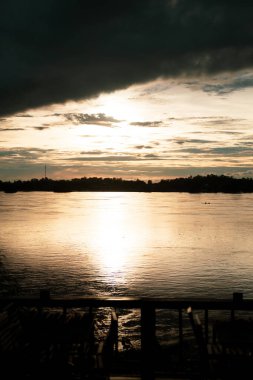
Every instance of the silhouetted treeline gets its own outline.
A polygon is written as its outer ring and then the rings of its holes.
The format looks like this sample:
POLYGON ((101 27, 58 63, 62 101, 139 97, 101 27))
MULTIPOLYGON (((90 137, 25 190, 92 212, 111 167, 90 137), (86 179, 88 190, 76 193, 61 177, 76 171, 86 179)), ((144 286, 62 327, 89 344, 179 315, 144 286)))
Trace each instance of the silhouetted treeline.
POLYGON ((83 191, 112 191, 135 192, 189 192, 193 193, 202 192, 223 192, 228 193, 253 192, 253 178, 237 178, 223 175, 219 176, 215 175, 198 176, 193 177, 170 179, 163 179, 158 182, 135 180, 125 180, 121 178, 99 178, 95 177, 87 178, 86 177, 69 180, 54 180, 46 178, 38 179, 33 179, 25 181, 18 180, 13 182, 6 182, 0 181, 0 191, 10 192, 25 191, 49 191, 60 192, 83 191))

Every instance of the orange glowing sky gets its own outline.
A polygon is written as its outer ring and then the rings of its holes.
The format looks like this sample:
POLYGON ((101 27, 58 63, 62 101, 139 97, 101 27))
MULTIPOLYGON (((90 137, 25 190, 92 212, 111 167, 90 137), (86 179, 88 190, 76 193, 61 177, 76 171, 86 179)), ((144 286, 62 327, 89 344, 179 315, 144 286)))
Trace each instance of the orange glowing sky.
MULTIPOLYGON (((238 176, 252 176, 253 116, 252 108, 253 88, 239 89, 231 87, 226 93, 227 82, 221 76, 218 83, 223 83, 224 92, 215 87, 216 79, 212 80, 213 89, 207 91, 205 88, 211 79, 196 81, 192 84, 161 79, 99 96, 92 99, 37 108, 3 118, 0 122, 1 130, 0 153, 1 157, 0 179, 42 178, 46 163, 48 177, 55 179, 91 176, 155 179, 211 173, 238 176)), ((237 77, 253 77, 253 74, 241 73, 237 77)), ((231 75, 230 83, 236 79, 231 75)))

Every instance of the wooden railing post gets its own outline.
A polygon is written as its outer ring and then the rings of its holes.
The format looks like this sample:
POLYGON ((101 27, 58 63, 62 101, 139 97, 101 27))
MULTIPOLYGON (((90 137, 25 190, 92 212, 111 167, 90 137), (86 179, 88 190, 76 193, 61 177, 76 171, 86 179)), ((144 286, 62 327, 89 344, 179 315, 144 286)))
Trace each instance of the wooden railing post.
POLYGON ((154 364, 156 353, 155 354, 156 342, 156 323, 155 310, 154 306, 148 304, 144 302, 141 307, 141 353, 142 351, 141 360, 141 371, 142 379, 154 379, 154 364))
POLYGON ((234 292, 233 295, 233 307, 231 311, 231 320, 234 320, 235 318, 235 309, 237 309, 239 305, 240 306, 243 302, 243 293, 239 292, 234 292))
POLYGON ((118 352, 118 317, 115 308, 112 310, 111 319, 111 324, 113 336, 114 348, 117 355, 118 352))
POLYGON ((205 337, 206 345, 209 341, 209 316, 208 309, 205 309, 205 337))
POLYGON ((178 309, 178 320, 179 336, 179 360, 182 361, 183 359, 183 325, 182 312, 182 308, 178 309))
POLYGON ((50 298, 50 290, 48 289, 40 289, 40 301, 39 305, 38 310, 41 314, 43 306, 43 302, 48 301, 50 298))

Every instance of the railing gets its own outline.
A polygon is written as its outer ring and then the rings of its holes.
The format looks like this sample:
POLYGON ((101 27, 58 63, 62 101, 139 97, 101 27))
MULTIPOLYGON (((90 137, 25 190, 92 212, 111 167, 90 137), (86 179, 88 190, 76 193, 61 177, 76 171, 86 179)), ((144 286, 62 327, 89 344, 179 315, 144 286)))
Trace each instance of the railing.
MULTIPOLYGON (((51 298, 49 293, 45 292, 41 292, 40 298, 8 298, 0 299, 0 307, 9 302, 11 302, 18 306, 45 308, 62 308, 64 314, 68 309, 79 308, 99 308, 126 309, 139 309, 141 314, 140 320, 141 330, 141 362, 142 378, 149 379, 153 378, 153 369, 152 365, 153 361, 156 338, 156 310, 160 309, 178 311, 178 317, 179 356, 182 356, 182 350, 184 337, 183 322, 183 312, 190 306, 194 309, 204 311, 204 318, 205 334, 206 340, 208 340, 209 320, 209 311, 214 310, 222 310, 231 312, 231 318, 235 318, 235 314, 236 310, 245 311, 253 311, 253 300, 243 300, 243 293, 234 293, 232 299, 201 299, 191 298, 187 299, 139 298, 132 297, 108 298, 107 299, 98 297, 94 298, 87 297, 71 298, 51 298)), ((117 334, 117 320, 115 314, 113 315, 114 325, 114 334, 117 334)), ((117 351, 117 341, 118 337, 116 335, 115 348, 117 351)))

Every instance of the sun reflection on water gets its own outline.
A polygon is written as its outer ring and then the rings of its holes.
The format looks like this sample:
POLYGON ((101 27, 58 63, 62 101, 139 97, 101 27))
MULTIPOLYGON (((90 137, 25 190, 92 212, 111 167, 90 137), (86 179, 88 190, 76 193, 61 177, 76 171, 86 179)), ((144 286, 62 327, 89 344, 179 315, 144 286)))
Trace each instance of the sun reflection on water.
POLYGON ((121 280, 124 275, 130 268, 135 266, 135 264, 138 259, 136 247, 141 245, 143 242, 144 236, 138 233, 138 220, 135 220, 131 214, 131 210, 122 201, 122 199, 116 196, 111 199, 107 207, 98 208, 93 221, 92 235, 90 238, 90 248, 94 254, 94 259, 99 266, 101 271, 106 272, 107 276, 121 276, 121 280))

